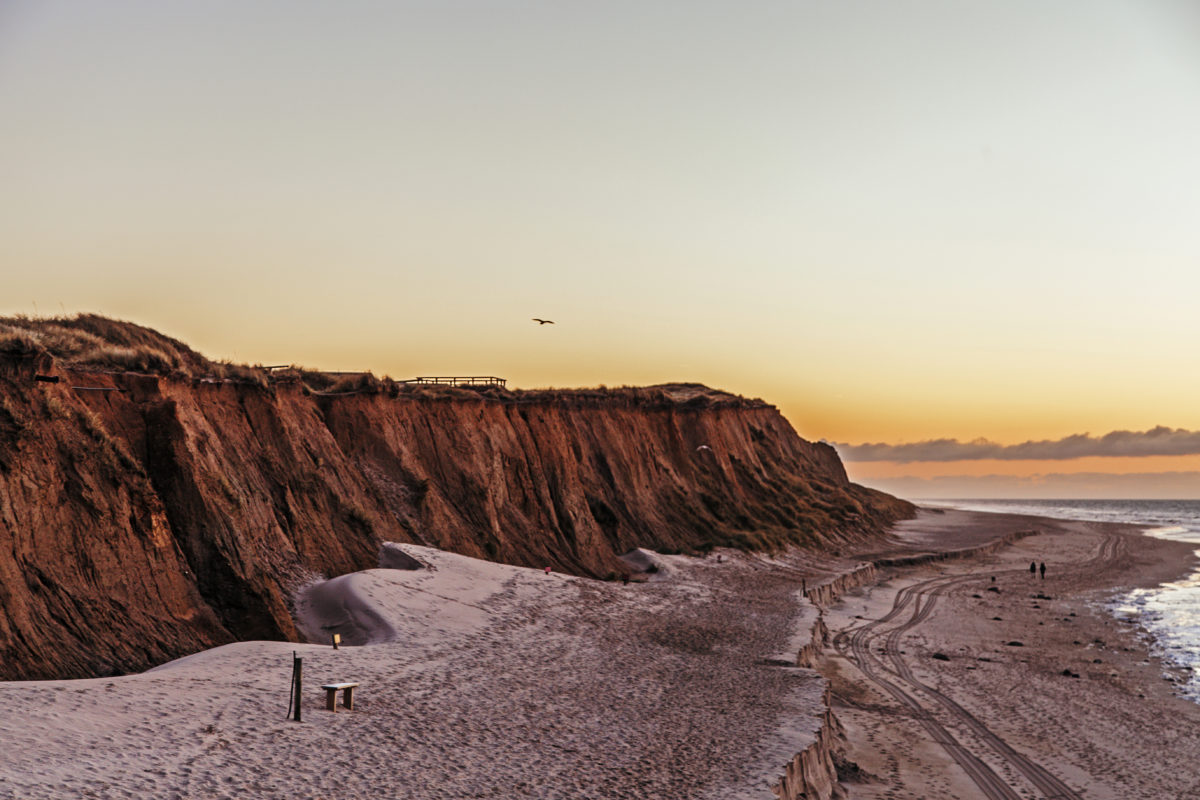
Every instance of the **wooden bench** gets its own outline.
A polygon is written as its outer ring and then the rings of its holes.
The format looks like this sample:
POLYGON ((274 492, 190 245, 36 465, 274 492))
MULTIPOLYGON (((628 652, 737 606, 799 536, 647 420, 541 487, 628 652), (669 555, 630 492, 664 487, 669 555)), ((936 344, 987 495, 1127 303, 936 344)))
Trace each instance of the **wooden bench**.
POLYGON ((343 690, 343 705, 349 710, 353 710, 353 690, 360 685, 356 683, 344 682, 322 685, 322 688, 326 691, 327 709, 336 713, 337 709, 336 701, 337 691, 343 690))

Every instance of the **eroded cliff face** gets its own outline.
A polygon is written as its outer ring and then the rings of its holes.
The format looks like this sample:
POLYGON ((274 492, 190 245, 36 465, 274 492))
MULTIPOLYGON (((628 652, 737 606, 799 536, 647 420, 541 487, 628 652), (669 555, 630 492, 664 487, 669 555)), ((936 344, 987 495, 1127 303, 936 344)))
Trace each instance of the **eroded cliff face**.
POLYGON ((354 472, 366 476, 374 491, 371 515, 389 534, 474 556, 601 577, 618 574, 626 567, 615 557, 636 547, 688 552, 719 545, 769 547, 790 543, 828 546, 876 532, 909 510, 907 504, 849 483, 833 449, 801 440, 772 406, 690 389, 701 402, 679 401, 666 389, 651 397, 560 392, 551 396, 435 399, 382 398, 377 396, 317 399, 327 428, 354 472))
POLYGON ((238 638, 298 639, 288 606, 292 591, 304 581, 374 567, 381 541, 415 542, 480 557, 604 578, 625 571, 617 555, 638 547, 693 552, 719 545, 833 547, 879 534, 891 521, 912 513, 909 504, 849 483, 833 449, 801 440, 773 407, 692 386, 585 392, 366 391, 334 395, 314 394, 298 380, 255 383, 67 368, 42 351, 0 355, 0 679, 93 676, 138 669, 238 638))

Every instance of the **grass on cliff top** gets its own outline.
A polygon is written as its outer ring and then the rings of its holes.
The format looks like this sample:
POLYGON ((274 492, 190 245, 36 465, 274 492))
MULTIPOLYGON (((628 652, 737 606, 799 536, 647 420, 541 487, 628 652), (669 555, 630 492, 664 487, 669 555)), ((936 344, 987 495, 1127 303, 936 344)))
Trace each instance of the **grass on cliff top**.
POLYGON ((107 369, 156 373, 204 373, 212 368, 213 363, 182 343, 148 328, 91 314, 82 314, 71 317, 34 318, 20 316, 0 319, 0 351, 13 355, 44 352, 67 364, 107 369))
POLYGON ((392 397, 439 401, 461 399, 490 400, 503 403, 561 405, 572 407, 604 406, 701 409, 715 407, 767 407, 766 402, 711 389, 699 384, 668 384, 649 386, 637 386, 569 388, 509 389, 498 386, 457 386, 403 383, 386 378, 376 379, 368 373, 353 380, 343 380, 329 387, 329 393, 344 391, 385 394, 392 397))
POLYGON ((405 383, 387 377, 379 378, 369 372, 334 373, 297 367, 275 370, 208 359, 180 341, 141 325, 88 313, 68 317, 0 317, 0 357, 25 358, 46 354, 67 368, 174 376, 186 378, 226 380, 263 386, 298 383, 308 392, 323 395, 375 394, 424 400, 487 399, 501 402, 563 404, 574 406, 607 405, 700 408, 719 406, 760 407, 767 404, 693 383, 669 383, 642 387, 634 386, 514 390, 496 386, 455 386, 405 383))
POLYGON ((144 326, 91 314, 79 314, 72 317, 35 318, 23 316, 0 318, 0 353, 14 358, 46 354, 68 367, 101 371, 131 372, 188 377, 230 379, 266 384, 266 372, 261 368, 210 360, 179 341, 144 326))

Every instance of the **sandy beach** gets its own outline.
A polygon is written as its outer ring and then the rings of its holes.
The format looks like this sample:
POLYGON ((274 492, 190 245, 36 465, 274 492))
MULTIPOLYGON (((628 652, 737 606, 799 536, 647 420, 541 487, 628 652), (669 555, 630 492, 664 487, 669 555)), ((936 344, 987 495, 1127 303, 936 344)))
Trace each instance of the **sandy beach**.
POLYGON ((656 580, 625 586, 500 565, 405 545, 430 568, 417 571, 373 570, 329 581, 320 609, 301 606, 314 638, 339 629, 346 640, 374 642, 361 648, 250 642, 199 653, 140 675, 112 679, 2 684, 0 730, 9 747, 0 767, 0 797, 213 797, 609 798, 770 797, 768 785, 792 752, 811 740, 824 683, 814 672, 764 663, 764 656, 786 651, 805 615, 796 597, 795 571, 784 561, 731 553, 706 559, 664 557, 656 580), (328 713, 319 684, 332 681, 359 681, 354 712, 328 713), (293 650, 304 657, 304 722, 285 720, 293 650))
MULTIPOLYGON (((1026 537, 990 556, 889 571, 879 584, 847 594, 826 616, 837 647, 827 650, 820 666, 833 685, 834 711, 848 734, 847 758, 860 771, 844 775, 849 798, 1005 797, 1168 798, 1200 797, 1200 706, 1179 697, 1180 675, 1147 652, 1147 642, 1135 625, 1114 620, 1104 605, 1118 590, 1153 585, 1181 577, 1191 571, 1193 545, 1158 540, 1117 525, 1037 520, 1039 535, 1026 537), (1031 561, 1048 566, 1045 579, 1030 574, 1031 561)), ((964 512, 947 512, 900 525, 900 531, 911 543, 949 541, 967 518, 964 512)))
POLYGON ((642 583, 601 582, 484 562, 421 547, 401 546, 423 569, 373 569, 316 585, 296 606, 303 629, 316 642, 337 631, 349 646, 248 642, 196 654, 142 674, 108 679, 0 684, 0 732, 8 746, 0 764, 0 798, 62 797, 771 798, 787 762, 816 739, 827 685, 845 737, 837 793, 854 798, 1043 797, 1057 780, 1076 798, 1194 797, 1200 708, 1180 698, 1134 626, 1114 621, 1101 606, 1114 589, 1173 579, 1188 569, 1192 549, 1111 526, 946 511, 903 524, 890 551, 819 561, 798 553, 774 557, 722 551, 705 558, 654 556, 658 570, 642 583), (882 568, 878 583, 851 590, 823 611, 801 595, 868 561, 976 546, 1031 527, 1040 530, 986 555, 882 568), (832 636, 815 670, 791 666, 821 612, 832 636), (293 651, 305 659, 304 722, 285 719, 293 651), (320 683, 359 681, 355 711, 327 712, 320 683), (1048 564, 1045 581, 1029 576, 1030 560, 1048 564))

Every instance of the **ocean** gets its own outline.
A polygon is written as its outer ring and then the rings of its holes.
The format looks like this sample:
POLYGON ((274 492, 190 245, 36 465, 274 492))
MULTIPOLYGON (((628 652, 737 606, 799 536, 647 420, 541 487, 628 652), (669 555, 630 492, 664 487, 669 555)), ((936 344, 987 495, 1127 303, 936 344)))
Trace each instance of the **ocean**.
MULTIPOLYGON (((1115 597, 1107 609, 1114 615, 1136 623, 1150 635, 1153 651, 1175 666, 1190 670, 1191 678, 1180 688, 1186 696, 1200 703, 1200 570, 1175 582, 1148 589, 1140 589, 1115 597)), ((1165 539, 1195 543, 1200 553, 1200 500, 953 500, 930 503, 959 509, 1030 514, 1054 518, 1127 523, 1142 526, 1147 534, 1165 539)))

